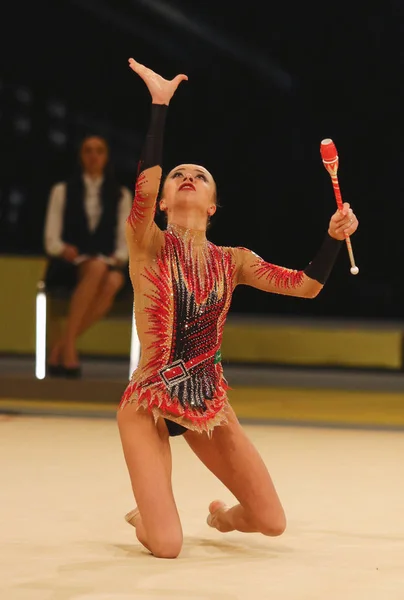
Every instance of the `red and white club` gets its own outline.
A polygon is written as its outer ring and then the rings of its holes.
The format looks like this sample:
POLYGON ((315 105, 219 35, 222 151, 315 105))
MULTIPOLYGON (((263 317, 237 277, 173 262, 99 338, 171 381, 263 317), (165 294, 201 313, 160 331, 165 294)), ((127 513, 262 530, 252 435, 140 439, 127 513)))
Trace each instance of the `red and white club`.
MULTIPOLYGON (((325 139, 321 142, 320 151, 324 166, 329 174, 331 178, 338 209, 343 210, 343 203, 337 175, 339 163, 338 153, 334 143, 331 139, 325 139)), ((351 242, 349 235, 345 234, 345 238, 351 265, 350 271, 352 275, 356 275, 359 273, 359 269, 355 263, 351 242)))

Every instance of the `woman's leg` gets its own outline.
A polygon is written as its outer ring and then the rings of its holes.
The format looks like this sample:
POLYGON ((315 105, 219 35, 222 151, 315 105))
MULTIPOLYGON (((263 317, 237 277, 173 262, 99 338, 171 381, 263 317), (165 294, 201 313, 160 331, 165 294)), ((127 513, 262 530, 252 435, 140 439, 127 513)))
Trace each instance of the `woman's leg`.
POLYGON ((97 322, 101 320, 111 309, 115 298, 118 292, 120 291, 124 284, 124 277, 122 272, 113 270, 114 271, 108 271, 102 280, 98 289, 97 295, 85 314, 79 326, 78 335, 79 336, 97 322))
POLYGON ((209 508, 210 512, 208 523, 220 531, 225 532, 236 530, 243 532, 260 532, 265 535, 272 536, 281 535, 286 528, 286 518, 272 480, 264 463, 258 452, 246 435, 238 421, 232 408, 229 415, 229 424, 215 428, 211 438, 206 435, 189 431, 183 436, 191 448, 205 465, 233 494, 240 503, 228 510, 223 503, 219 501, 212 502, 209 508))
POLYGON ((101 260, 93 259, 87 261, 80 266, 79 273, 79 282, 72 295, 63 343, 63 365, 68 368, 73 368, 78 366, 78 359, 76 347, 76 340, 79 334, 80 326, 85 315, 97 296, 100 285, 107 272, 107 265, 101 260))
POLYGON ((182 529, 172 490, 171 477, 171 452, 167 427, 161 418, 156 425, 152 415, 130 404, 118 412, 117 419, 125 458, 128 469, 139 514, 134 520, 138 540, 155 556, 161 558, 176 558, 181 550, 183 538, 182 529))
MULTIPOLYGON (((88 307, 86 312, 83 316, 76 334, 76 339, 93 325, 104 317, 109 311, 117 294, 124 285, 124 274, 119 271, 114 270, 107 271, 100 283, 92 302, 88 307)), ((49 365, 59 365, 63 356, 64 348, 66 344, 66 333, 54 346, 50 355, 49 365)))

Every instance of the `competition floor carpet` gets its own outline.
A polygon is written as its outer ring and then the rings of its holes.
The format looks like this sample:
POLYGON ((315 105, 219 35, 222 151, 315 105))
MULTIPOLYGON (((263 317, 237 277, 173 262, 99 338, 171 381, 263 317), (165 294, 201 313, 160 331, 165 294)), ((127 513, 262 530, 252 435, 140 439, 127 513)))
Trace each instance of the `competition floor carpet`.
POLYGON ((184 528, 185 542, 181 556, 173 562, 155 559, 142 550, 122 516, 134 505, 114 419, 93 417, 86 412, 86 418, 3 414, 0 418, 0 563, 1 567, 0 596, 1 600, 124 600, 141 599, 164 600, 176 599, 193 600, 359 600, 404 600, 404 526, 403 509, 404 487, 404 432, 331 428, 248 425, 246 431, 261 452, 272 474, 288 515, 288 530, 282 537, 275 539, 237 533, 219 534, 205 524, 208 502, 217 497, 231 503, 232 498, 219 482, 201 465, 181 438, 173 438, 174 488, 184 528))

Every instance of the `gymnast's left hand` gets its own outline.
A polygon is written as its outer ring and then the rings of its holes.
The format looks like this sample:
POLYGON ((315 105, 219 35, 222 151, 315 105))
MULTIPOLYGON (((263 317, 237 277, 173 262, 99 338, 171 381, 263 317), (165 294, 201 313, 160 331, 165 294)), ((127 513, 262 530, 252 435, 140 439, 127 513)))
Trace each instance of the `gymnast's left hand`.
POLYGON ((147 67, 131 58, 129 60, 129 65, 132 70, 141 77, 147 86, 152 98, 152 102, 156 104, 162 104, 169 105, 171 99, 182 81, 187 81, 188 77, 184 74, 178 75, 171 80, 167 80, 147 67))
POLYGON ((329 224, 328 234, 335 239, 340 240, 345 240, 346 235, 351 236, 357 230, 359 223, 356 216, 350 207, 350 203, 344 203, 342 210, 337 210, 332 217, 329 224))

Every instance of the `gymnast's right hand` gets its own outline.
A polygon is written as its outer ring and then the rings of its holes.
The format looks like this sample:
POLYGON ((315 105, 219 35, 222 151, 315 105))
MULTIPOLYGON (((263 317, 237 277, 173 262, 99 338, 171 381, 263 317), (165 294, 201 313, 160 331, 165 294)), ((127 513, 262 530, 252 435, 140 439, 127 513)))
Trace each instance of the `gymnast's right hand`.
POLYGON ((77 247, 74 246, 66 243, 61 254, 61 257, 68 262, 74 262, 74 261, 77 257, 79 253, 77 247))
POLYGON ((188 77, 183 74, 178 75, 170 81, 163 78, 152 70, 137 62, 133 58, 129 58, 129 64, 130 68, 141 77, 146 84, 151 95, 153 104, 163 104, 168 105, 177 88, 182 81, 187 81, 188 77))

